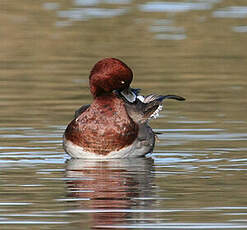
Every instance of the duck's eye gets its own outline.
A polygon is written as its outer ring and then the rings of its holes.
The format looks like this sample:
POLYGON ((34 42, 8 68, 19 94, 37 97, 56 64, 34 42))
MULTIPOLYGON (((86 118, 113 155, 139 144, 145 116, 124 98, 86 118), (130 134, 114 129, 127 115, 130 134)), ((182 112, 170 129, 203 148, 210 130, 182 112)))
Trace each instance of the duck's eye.
POLYGON ((121 81, 121 84, 125 84, 125 81, 121 81))

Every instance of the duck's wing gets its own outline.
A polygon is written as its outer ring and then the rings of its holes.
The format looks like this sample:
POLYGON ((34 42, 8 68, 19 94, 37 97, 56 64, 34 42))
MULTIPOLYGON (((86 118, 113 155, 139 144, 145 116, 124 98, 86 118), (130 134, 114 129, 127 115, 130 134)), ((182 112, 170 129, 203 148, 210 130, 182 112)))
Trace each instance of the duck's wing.
POLYGON ((150 119, 154 118, 154 119, 158 117, 159 116, 159 112, 161 111, 163 107, 162 103, 164 99, 173 99, 182 101, 185 100, 184 98, 176 95, 166 95, 164 96, 162 95, 151 94, 147 96, 138 96, 136 102, 131 104, 132 103, 127 103, 125 104, 127 109, 130 116, 134 121, 139 123, 143 123, 150 119))
POLYGON ((162 100, 163 102, 163 96, 159 95, 152 94, 143 98, 143 102, 142 100, 143 106, 142 104, 143 117, 147 120, 151 118, 157 118, 159 116, 159 112, 163 109, 162 100))
POLYGON ((74 118, 76 119, 78 117, 86 110, 90 107, 90 104, 86 105, 84 105, 80 107, 80 108, 75 111, 74 118))
POLYGON ((163 107, 162 103, 164 99, 173 99, 181 101, 183 101, 186 99, 182 97, 175 95, 159 95, 151 94, 142 98, 143 106, 144 117, 147 119, 154 118, 154 119, 158 117, 159 116, 159 112, 163 109, 163 107))

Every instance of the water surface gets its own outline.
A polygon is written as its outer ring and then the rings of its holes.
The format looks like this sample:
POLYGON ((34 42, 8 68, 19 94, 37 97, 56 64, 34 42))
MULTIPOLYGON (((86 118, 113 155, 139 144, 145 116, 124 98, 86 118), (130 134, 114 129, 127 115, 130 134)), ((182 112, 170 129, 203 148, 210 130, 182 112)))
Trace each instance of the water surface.
POLYGON ((246 1, 219 0, 183 1, 81 0, 67 1, 19 1, 3 1, 0 10, 1 27, 0 60, 0 124, 0 229, 12 230, 31 229, 120 229, 247 229, 247 199, 246 195, 247 145, 246 69, 247 9, 246 1), (72 119, 74 111, 83 104, 90 103, 92 99, 89 92, 88 83, 89 72, 94 63, 103 57, 117 57, 126 62, 134 71, 133 87, 142 88, 142 93, 177 94, 186 97, 186 102, 165 101, 165 110, 161 112, 160 118, 151 122, 152 127, 158 132, 158 141, 151 158, 102 161, 92 161, 72 160, 62 150, 62 136, 67 123, 72 119))

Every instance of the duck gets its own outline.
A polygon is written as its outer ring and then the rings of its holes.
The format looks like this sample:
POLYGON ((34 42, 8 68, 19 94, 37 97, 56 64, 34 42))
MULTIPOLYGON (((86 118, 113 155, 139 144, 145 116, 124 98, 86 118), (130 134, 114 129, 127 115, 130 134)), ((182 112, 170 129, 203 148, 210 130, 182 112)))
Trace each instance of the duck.
POLYGON ((89 105, 84 105, 75 111, 74 119, 70 122, 65 130, 63 137, 63 145, 65 152, 69 154, 72 158, 99 159, 124 158, 141 157, 153 152, 156 136, 149 124, 149 120, 157 118, 162 107, 162 103, 164 99, 173 99, 181 101, 186 99, 176 95, 160 95, 152 94, 145 96, 140 95, 140 89, 131 88, 130 85, 133 79, 133 72, 125 63, 118 59, 114 58, 104 58, 96 63, 91 70, 89 77, 89 81, 90 91, 93 97, 93 102, 89 105))

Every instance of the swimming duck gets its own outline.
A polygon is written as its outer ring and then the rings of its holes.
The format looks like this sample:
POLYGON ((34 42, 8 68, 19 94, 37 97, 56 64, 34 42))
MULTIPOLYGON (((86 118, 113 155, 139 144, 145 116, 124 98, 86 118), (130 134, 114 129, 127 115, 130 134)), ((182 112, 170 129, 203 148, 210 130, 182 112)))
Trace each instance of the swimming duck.
POLYGON ((90 90, 94 99, 91 105, 84 105, 76 111, 74 119, 70 122, 65 131, 63 141, 63 145, 66 152, 73 158, 97 158, 101 159, 137 157, 142 156, 152 152, 155 142, 155 135, 148 123, 149 119, 158 117, 158 113, 162 108, 162 100, 167 99, 186 100, 182 97, 174 95, 168 95, 164 96, 151 94, 146 97, 139 95, 140 89, 134 89, 130 87, 133 77, 132 70, 126 64, 119 60, 114 58, 106 58, 96 63, 92 69, 89 78, 90 90))

